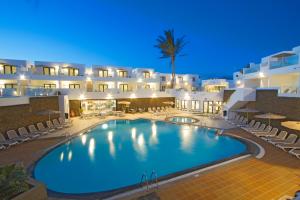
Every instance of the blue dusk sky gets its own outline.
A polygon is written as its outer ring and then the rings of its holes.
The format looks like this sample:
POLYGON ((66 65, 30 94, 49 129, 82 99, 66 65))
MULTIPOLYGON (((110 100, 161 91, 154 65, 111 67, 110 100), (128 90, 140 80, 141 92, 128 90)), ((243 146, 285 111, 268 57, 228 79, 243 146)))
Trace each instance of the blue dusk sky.
POLYGON ((299 16, 300 0, 181 0, 66 0, 0 0, 1 9, 0 16, 0 58, 74 62, 76 63, 144 67, 150 67, 162 72, 170 72, 169 60, 160 59, 159 49, 154 48, 157 36, 167 29, 173 28, 177 37, 185 35, 188 43, 183 52, 186 56, 178 58, 176 62, 178 73, 197 73, 203 77, 216 77, 231 76, 233 72, 241 68, 250 62, 259 62, 260 58, 279 51, 288 50, 295 46, 300 45, 300 20, 299 16))

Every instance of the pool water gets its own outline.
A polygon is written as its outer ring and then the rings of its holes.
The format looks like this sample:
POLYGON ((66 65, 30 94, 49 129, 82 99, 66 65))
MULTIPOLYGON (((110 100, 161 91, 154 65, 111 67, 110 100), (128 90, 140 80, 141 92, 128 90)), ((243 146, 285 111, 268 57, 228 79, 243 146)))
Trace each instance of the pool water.
POLYGON ((168 175, 198 166, 234 156, 246 152, 246 146, 237 140, 227 136, 215 136, 215 130, 168 123, 160 121, 153 121, 144 119, 132 120, 113 120, 97 126, 88 133, 77 137, 62 145, 52 150, 36 163, 34 170, 34 177, 38 180, 46 184, 48 189, 56 192, 78 194, 94 192, 99 192, 112 190, 140 183, 141 177, 143 173, 147 173, 148 178, 154 169, 159 177, 168 175))
POLYGON ((170 121, 176 123, 192 123, 196 122, 196 120, 192 118, 188 117, 183 117, 175 116, 177 117, 173 117, 169 118, 170 121))

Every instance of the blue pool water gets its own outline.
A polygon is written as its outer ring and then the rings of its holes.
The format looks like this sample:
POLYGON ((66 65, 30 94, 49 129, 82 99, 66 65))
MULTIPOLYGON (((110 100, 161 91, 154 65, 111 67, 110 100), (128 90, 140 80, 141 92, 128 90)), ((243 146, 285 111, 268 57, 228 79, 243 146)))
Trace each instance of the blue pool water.
POLYGON ((196 120, 192 118, 188 117, 183 117, 178 116, 174 117, 171 117, 170 120, 171 122, 180 123, 194 123, 196 120))
POLYGON ((215 130, 199 128, 191 126, 173 124, 160 121, 152 121, 144 119, 133 120, 135 121, 123 120, 113 120, 101 125, 99 125, 88 133, 77 137, 67 143, 60 146, 51 151, 47 155, 37 162, 34 171, 34 175, 36 179, 46 184, 49 189, 57 192, 78 194, 83 193, 107 191, 140 183, 141 176, 146 171, 149 177, 152 170, 156 171, 159 177, 222 159, 231 157, 238 154, 245 152, 246 148, 244 144, 237 140, 227 136, 215 136, 215 130))

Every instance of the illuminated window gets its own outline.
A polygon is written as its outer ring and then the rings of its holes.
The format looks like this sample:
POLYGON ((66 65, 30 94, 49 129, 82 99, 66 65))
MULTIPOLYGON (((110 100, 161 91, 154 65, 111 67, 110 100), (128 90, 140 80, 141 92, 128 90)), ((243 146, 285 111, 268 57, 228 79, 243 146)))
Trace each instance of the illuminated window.
POLYGON ((199 110, 200 108, 200 101, 193 100, 191 101, 192 105, 192 108, 190 109, 195 110, 199 110))
POLYGON ((206 113, 213 113, 213 101, 204 101, 203 104, 203 112, 206 113))
POLYGON ((43 67, 43 75, 52 76, 56 75, 55 74, 55 68, 53 67, 43 67))
POLYGON ((150 85, 148 83, 146 86, 145 84, 145 89, 150 89, 150 85))
POLYGON ((187 105, 188 101, 186 100, 182 100, 181 103, 181 108, 183 109, 187 109, 187 105))
POLYGON ((68 75, 71 76, 78 76, 79 74, 79 70, 76 68, 68 68, 68 75))
POLYGON ((47 89, 55 89, 56 88, 56 84, 44 84, 44 88, 47 89))
POLYGON ((108 89, 108 85, 106 84, 99 84, 99 92, 106 92, 104 91, 108 89))
POLYGON ((80 89, 80 84, 69 84, 69 88, 72 89, 80 89))
POLYGON ((162 76, 160 77, 161 81, 166 81, 166 76, 162 76))
POLYGON ((7 89, 17 89, 17 84, 6 84, 3 86, 7 89))
POLYGON ((118 72, 118 76, 121 77, 128 77, 128 72, 124 70, 119 70, 118 72))
POLYGON ((146 78, 150 78, 150 73, 148 71, 144 71, 143 73, 143 77, 146 78))
POLYGON ((16 74, 16 66, 8 65, 4 65, 3 68, 3 74, 16 74))
POLYGON ((161 87, 161 91, 165 91, 166 87, 167 86, 163 85, 161 87))
POLYGON ((128 91, 128 84, 120 84, 119 87, 121 90, 121 91, 126 92, 124 91, 128 91))
POLYGON ((108 77, 108 70, 99 70, 99 77, 108 77))

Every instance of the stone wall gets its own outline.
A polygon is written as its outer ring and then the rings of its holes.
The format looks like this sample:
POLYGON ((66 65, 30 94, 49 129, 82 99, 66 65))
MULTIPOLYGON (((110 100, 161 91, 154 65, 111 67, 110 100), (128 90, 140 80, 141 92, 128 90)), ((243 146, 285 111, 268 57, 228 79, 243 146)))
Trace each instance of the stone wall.
MULTIPOLYGON (((48 115, 39 115, 38 112, 48 109, 53 110, 59 110, 59 105, 58 96, 52 96, 50 97, 31 97, 29 100, 29 104, 9 106, 1 106, 0 109, 0 132, 2 133, 6 133, 6 131, 13 129, 15 130, 20 127, 25 126, 27 126, 31 124, 35 124, 39 122, 44 122, 48 120, 48 115)), ((50 117, 55 118, 59 117, 59 115, 57 114, 50 117)))
POLYGON ((232 94, 236 91, 234 90, 224 90, 223 97, 223 102, 227 102, 232 94))
MULTIPOLYGON (((256 93, 256 101, 254 102, 249 102, 245 107, 253 108, 259 110, 261 114, 262 113, 268 113, 268 112, 272 113, 286 116, 288 118, 281 120, 272 120, 271 123, 274 127, 278 127, 281 130, 285 130, 289 132, 289 133, 293 133, 300 134, 300 132, 296 131, 283 127, 279 124, 283 121, 291 120, 300 121, 300 98, 292 97, 279 97, 277 91, 278 90, 257 90, 256 93)), ((253 119, 261 121, 267 124, 268 124, 268 120, 258 119, 253 116, 259 113, 254 113, 256 114, 250 114, 248 115, 250 119, 253 119)))

